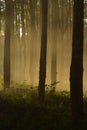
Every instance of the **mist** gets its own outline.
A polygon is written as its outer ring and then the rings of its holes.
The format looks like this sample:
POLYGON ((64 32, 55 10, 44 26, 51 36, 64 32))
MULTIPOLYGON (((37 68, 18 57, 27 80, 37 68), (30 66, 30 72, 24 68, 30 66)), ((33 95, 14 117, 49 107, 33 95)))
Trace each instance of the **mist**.
MULTIPOLYGON (((13 7, 11 10, 11 39, 10 37, 11 45, 10 53, 11 69, 11 83, 17 83, 22 84, 22 83, 34 86, 38 86, 39 78, 39 65, 40 57, 41 37, 41 8, 40 1, 38 0, 34 3, 33 7, 30 2, 28 0, 23 3, 21 2, 13 2, 13 7), (21 5, 23 4, 24 6, 21 5)), ((57 4, 54 2, 53 6, 50 0, 49 2, 48 15, 48 22, 47 53, 47 60, 46 64, 47 68, 46 79, 46 83, 48 86, 53 83, 55 83, 56 90, 69 90, 70 83, 69 79, 70 73, 70 69, 72 48, 72 29, 73 17, 72 19, 73 13, 73 3, 74 2, 65 0, 65 2, 59 1, 58 0, 57 4)), ((5 5, 4 1, 5 0, 1 1, 3 7, 0 11, 0 80, 3 80, 3 74, 4 52, 5 32, 5 5)), ((87 72, 87 55, 87 36, 86 38, 87 32, 87 25, 86 16, 85 14, 84 27, 84 72, 83 81, 84 91, 87 91, 87 78, 86 80, 87 72)), ((84 7, 87 8, 87 6, 84 7)))

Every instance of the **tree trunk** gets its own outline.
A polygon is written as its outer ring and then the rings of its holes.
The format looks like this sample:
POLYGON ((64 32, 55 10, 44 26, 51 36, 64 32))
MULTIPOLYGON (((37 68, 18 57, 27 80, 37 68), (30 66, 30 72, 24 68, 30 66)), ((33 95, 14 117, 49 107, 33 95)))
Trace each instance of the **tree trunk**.
POLYGON ((30 11, 31 25, 31 34, 30 47, 30 70, 29 70, 31 77, 30 75, 30 79, 31 85, 34 85, 34 79, 35 81, 34 75, 35 67, 34 63, 35 65, 34 61, 35 63, 35 47, 36 41, 35 37, 36 33, 36 15, 35 17, 36 13, 35 15, 36 7, 36 2, 38 1, 34 0, 30 0, 30 11))
POLYGON ((40 65, 39 80, 39 86, 38 90, 39 94, 39 99, 40 103, 43 103, 44 101, 45 91, 45 87, 46 73, 46 62, 47 48, 47 18, 48 14, 47 16, 48 12, 48 0, 43 0, 41 1, 42 9, 42 28, 41 41, 41 45, 40 60, 40 65))
POLYGON ((51 62, 51 83, 55 85, 52 86, 52 92, 55 92, 57 79, 57 36, 58 22, 58 1, 56 0, 52 0, 52 27, 51 34, 52 32, 51 39, 52 37, 51 41, 52 39, 51 49, 52 47, 51 51, 52 50, 51 54, 52 52, 52 56, 51 59, 52 57, 51 62))
POLYGON ((84 17, 83 8, 83 0, 74 0, 74 13, 73 20, 74 18, 73 25, 73 33, 72 50, 72 58, 71 62, 70 75, 70 92, 71 96, 72 110, 73 121, 74 125, 77 124, 78 121, 83 114, 83 15, 84 17))
POLYGON ((14 4, 15 4, 13 0, 11 6, 12 4, 11 9, 11 13, 12 11, 11 15, 11 19, 10 17, 11 26, 10 24, 11 28, 11 41, 10 39, 11 43, 10 47, 11 49, 11 81, 14 81, 15 77, 15 44, 14 31, 14 4))
POLYGON ((25 35, 25 21, 24 23, 25 17, 25 0, 22 0, 21 3, 21 15, 22 29, 22 51, 23 49, 22 54, 23 59, 22 62, 22 69, 24 76, 23 75, 23 80, 26 80, 26 48, 25 35))
POLYGON ((11 9, 10 11, 11 7, 11 1, 9 0, 7 0, 5 1, 6 5, 6 13, 5 18, 6 16, 5 30, 5 38, 4 53, 4 87, 6 88, 10 87, 10 42, 11 30, 10 26, 11 20, 10 22, 11 14, 11 9))

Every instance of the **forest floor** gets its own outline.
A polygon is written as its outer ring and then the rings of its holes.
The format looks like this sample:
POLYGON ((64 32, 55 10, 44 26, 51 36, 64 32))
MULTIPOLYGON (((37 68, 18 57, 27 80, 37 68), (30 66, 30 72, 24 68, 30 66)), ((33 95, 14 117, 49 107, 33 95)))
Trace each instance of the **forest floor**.
MULTIPOLYGON (((61 91, 63 92, 56 92, 55 94, 49 93, 51 92, 46 92, 46 96, 44 105, 41 105, 39 104, 37 98, 38 100, 37 92, 36 90, 32 88, 28 89, 22 88, 12 88, 8 89, 0 91, 0 130, 70 130, 72 129, 71 112, 71 108, 70 97, 69 92, 61 91)), ((79 126, 78 130, 82 130, 87 129, 87 118, 85 118, 79 126)), ((87 112, 87 98, 85 95, 84 100, 84 107, 85 115, 87 112)))

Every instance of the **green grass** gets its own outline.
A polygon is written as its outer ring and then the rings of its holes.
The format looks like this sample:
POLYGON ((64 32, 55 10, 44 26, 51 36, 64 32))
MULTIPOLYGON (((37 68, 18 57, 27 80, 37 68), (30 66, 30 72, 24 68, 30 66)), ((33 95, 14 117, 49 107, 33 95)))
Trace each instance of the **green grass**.
MULTIPOLYGON (((70 101, 70 97, 69 93, 64 91, 62 92, 57 92, 54 94, 53 94, 49 92, 46 93, 46 96, 44 105, 40 105, 38 102, 38 98, 36 89, 33 89, 32 87, 29 89, 21 87, 23 88, 18 87, 20 88, 12 88, 0 91, 0 130, 70 130, 72 129, 71 124, 71 112, 70 101)), ((87 122, 86 117, 83 121, 82 128, 80 126, 79 130, 83 128, 87 129, 87 122)), ((84 100, 85 109, 85 113, 87 112, 86 107, 87 109, 87 97, 85 97, 84 100)))

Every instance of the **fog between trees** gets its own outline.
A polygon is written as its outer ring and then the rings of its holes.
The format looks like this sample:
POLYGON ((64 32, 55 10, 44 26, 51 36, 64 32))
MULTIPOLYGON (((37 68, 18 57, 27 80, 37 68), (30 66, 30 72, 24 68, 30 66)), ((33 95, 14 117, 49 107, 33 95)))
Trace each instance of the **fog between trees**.
MULTIPOLYGON (((40 56, 41 36, 41 5, 40 0, 15 0, 11 2, 10 15, 8 15, 8 19, 10 19, 10 29, 11 27, 10 34, 11 47, 10 49, 11 73, 11 81, 14 82, 21 83, 25 82, 26 83, 34 86, 38 85, 39 79, 39 64, 40 56)), ((48 34, 47 41, 48 39, 47 46, 47 65, 46 84, 49 84, 48 85, 56 82, 60 82, 53 86, 58 90, 69 90, 69 76, 70 72, 71 56, 72 36, 72 28, 73 18, 72 20, 73 12, 73 4, 72 0, 49 0, 48 5, 48 34)), ((2 0, 0 2, 0 77, 3 78, 3 73, 4 53, 5 33, 5 26, 9 26, 5 24, 6 18, 5 2, 6 1, 2 0)), ((87 7, 85 2, 85 6, 84 33, 84 90, 86 90, 87 81, 86 77, 87 73, 86 57, 87 53, 87 41, 86 37, 87 33, 87 7)))

